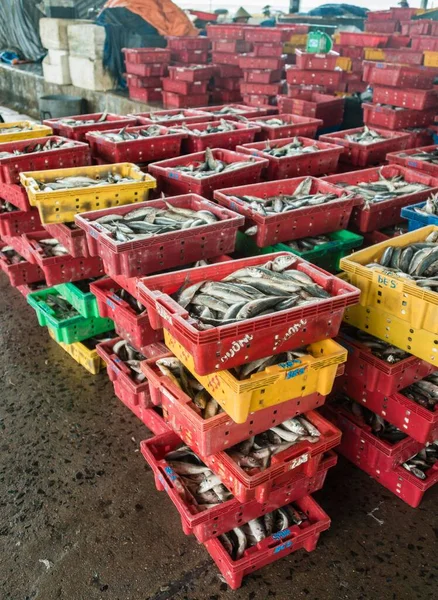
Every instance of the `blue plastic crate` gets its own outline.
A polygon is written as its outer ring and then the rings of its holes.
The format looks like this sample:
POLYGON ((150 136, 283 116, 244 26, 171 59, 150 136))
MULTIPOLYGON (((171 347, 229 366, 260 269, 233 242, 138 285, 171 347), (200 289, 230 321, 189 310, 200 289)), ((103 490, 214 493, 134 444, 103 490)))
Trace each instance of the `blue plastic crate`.
POLYGON ((438 225, 438 215, 424 215, 419 213, 415 211, 415 208, 423 208, 427 202, 422 202, 417 204, 401 208, 401 216, 408 220, 408 231, 413 231, 419 228, 424 227, 428 225, 438 225))

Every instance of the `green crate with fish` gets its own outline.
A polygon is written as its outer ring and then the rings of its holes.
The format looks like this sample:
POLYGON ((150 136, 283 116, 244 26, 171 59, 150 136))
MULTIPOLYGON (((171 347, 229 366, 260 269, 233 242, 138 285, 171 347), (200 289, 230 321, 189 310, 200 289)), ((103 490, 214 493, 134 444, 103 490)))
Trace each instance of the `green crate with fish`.
POLYGON ((341 230, 336 232, 298 239, 280 243, 260 249, 250 237, 240 232, 238 234, 236 248, 237 251, 244 256, 250 256, 275 252, 288 251, 332 273, 337 273, 341 270, 339 264, 341 259, 348 255, 352 249, 362 246, 363 242, 363 236, 357 234, 346 230, 341 230))
POLYGON ((130 163, 116 163, 109 165, 90 166, 21 173, 20 180, 27 192, 30 204, 38 208, 42 223, 66 223, 74 221, 74 215, 81 212, 123 205, 148 200, 150 190, 156 188, 156 180, 150 175, 143 173, 137 165, 130 163))
POLYGON ((93 317, 100 317, 96 297, 90 291, 90 284, 96 279, 85 279, 77 281, 59 284, 54 286, 54 287, 71 306, 81 315, 86 318, 93 317))
POLYGON ((79 314, 76 309, 69 304, 59 291, 54 288, 49 288, 32 293, 27 296, 27 300, 30 305, 35 310, 40 326, 47 326, 50 330, 51 328, 55 341, 70 344, 89 338, 114 329, 114 322, 110 319, 98 317, 94 317, 86 318, 79 314))
POLYGON ((105 368, 105 364, 96 351, 96 345, 102 342, 107 338, 107 334, 101 334, 98 336, 86 339, 80 342, 75 342, 71 344, 67 344, 63 342, 58 342, 55 337, 54 329, 48 328, 48 331, 51 338, 65 351, 79 364, 92 374, 97 374, 105 368))
POLYGON ((360 305, 383 311, 409 324, 412 328, 425 330, 436 335, 438 330, 438 227, 430 225, 359 251, 341 260, 341 267, 347 274, 349 282, 361 290, 360 305))

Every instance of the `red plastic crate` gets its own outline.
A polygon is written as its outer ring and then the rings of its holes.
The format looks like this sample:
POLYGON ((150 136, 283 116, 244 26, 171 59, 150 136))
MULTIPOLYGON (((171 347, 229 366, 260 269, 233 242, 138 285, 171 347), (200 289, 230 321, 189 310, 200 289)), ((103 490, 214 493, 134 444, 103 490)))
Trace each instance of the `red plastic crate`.
POLYGON ((409 133, 410 137, 409 149, 432 145, 434 141, 433 136, 433 132, 430 127, 426 128, 408 128, 402 131, 409 133))
POLYGON ((223 89, 221 90, 215 90, 211 92, 211 101, 216 104, 217 103, 226 103, 241 102, 243 99, 239 89, 233 90, 223 89))
MULTIPOLYGON (((131 375, 131 370, 117 355, 113 353, 113 346, 123 338, 118 337, 96 345, 96 349, 97 353, 106 364, 108 376, 114 387, 115 394, 128 408, 139 407, 144 409, 153 408, 150 396, 149 387, 149 383, 146 381, 139 383, 134 381, 131 375)), ((148 359, 166 355, 167 349, 162 343, 158 342, 145 348, 146 353, 145 358, 148 359)))
MULTIPOLYGON (((38 209, 33 208, 29 211, 0 212, 0 237, 9 236, 9 237, 21 235, 21 234, 34 231, 41 231, 43 227, 40 220, 38 209)), ((0 199, 0 205, 3 203, 0 199)))
POLYGON ((249 95, 253 94, 258 95, 274 96, 280 93, 283 86, 282 82, 268 83, 264 84, 258 83, 246 83, 242 82, 240 86, 241 93, 249 95))
MULTIPOLYGON (((268 161, 257 157, 252 158, 252 164, 227 172, 223 172, 199 179, 183 172, 174 170, 174 166, 190 164, 203 161, 205 157, 205 152, 188 155, 151 164, 148 168, 149 172, 155 177, 161 190, 170 195, 185 194, 189 193, 198 194, 210 200, 213 196, 213 191, 226 186, 230 183, 241 183, 242 185, 256 182, 260 180, 262 171, 267 165, 268 161)), ((247 162, 249 157, 230 150, 220 149, 212 149, 213 157, 226 163, 247 162)))
MULTIPOLYGON (((349 351, 343 378, 356 380, 358 387, 358 391, 365 388, 370 392, 379 394, 383 396, 391 396, 414 382, 424 378, 435 371, 436 367, 414 356, 410 356, 393 364, 379 358, 372 353, 371 349, 359 340, 353 337, 348 330, 342 329, 337 341, 349 351)), ((373 408, 368 407, 375 412, 373 408)))
POLYGON ((94 124, 72 125, 68 125, 63 123, 61 118, 43 120, 43 124, 52 128, 54 134, 74 140, 84 142, 86 133, 90 131, 113 129, 116 128, 120 130, 124 127, 136 125, 135 117, 123 116, 111 113, 108 113, 104 122, 98 122, 104 113, 92 113, 94 114, 77 115, 69 117, 63 117, 80 121, 84 121, 93 120, 94 124))
POLYGON ((168 68, 167 64, 157 63, 159 64, 143 64, 126 61, 125 64, 126 74, 133 75, 141 77, 161 77, 166 75, 168 68))
POLYGON ((163 63, 168 64, 170 61, 170 57, 171 53, 169 49, 157 48, 123 48, 122 50, 126 63, 149 64, 154 64, 163 63))
POLYGON ((268 71, 262 70, 252 70, 244 71, 243 76, 244 81, 248 83, 266 84, 273 83, 277 82, 281 80, 282 70, 278 69, 279 70, 272 70, 268 71))
POLYGON ((367 13, 367 22, 386 21, 394 19, 395 19, 391 10, 384 10, 380 11, 371 11, 367 13))
POLYGON ((345 307, 358 303, 359 290, 350 285, 299 258, 293 266, 299 270, 309 274, 318 283, 331 292, 331 297, 316 304, 285 310, 275 314, 249 319, 234 325, 226 325, 203 331, 196 329, 191 323, 187 312, 170 297, 182 284, 195 283, 205 279, 220 280, 241 267, 260 265, 279 255, 290 256, 286 252, 236 260, 190 270, 186 270, 143 278, 138 283, 138 292, 141 302, 146 305, 152 327, 156 329, 165 328, 181 343, 194 358, 194 368, 198 374, 203 375, 246 363, 256 359, 334 336, 338 332, 345 307))
POLYGON ((61 148, 52 150, 36 152, 5 158, 0 158, 0 182, 7 184, 20 184, 19 172, 33 171, 58 168, 65 168, 79 166, 86 166, 91 164, 91 159, 89 149, 86 143, 76 142, 57 136, 48 137, 18 141, 0 144, 0 153, 7 152, 21 151, 27 148, 31 150, 39 145, 43 146, 50 140, 54 142, 70 142, 74 146, 69 148, 61 148))
POLYGON ((352 135, 363 131, 363 127, 352 129, 321 135, 319 139, 321 141, 342 146, 343 150, 340 160, 349 164, 362 167, 380 164, 385 162, 387 153, 397 150, 402 150, 408 148, 412 137, 407 133, 377 129, 373 129, 382 135, 385 135, 387 139, 364 145, 357 142, 352 142, 346 139, 346 135, 352 135))
POLYGON ((177 50, 201 50, 208 51, 210 46, 210 41, 208 38, 199 36, 166 36, 168 47, 171 51, 177 50))
POLYGON ((238 66, 234 65, 220 64, 213 65, 220 77, 224 78, 225 77, 230 77, 234 78, 243 76, 243 70, 238 66))
POLYGON ((396 20, 387 20, 385 21, 373 21, 369 22, 365 21, 365 31, 367 32, 389 34, 396 32, 398 29, 399 22, 396 20))
POLYGON ((353 32, 340 31, 339 42, 342 45, 361 47, 383 47, 387 44, 389 36, 387 35, 377 33, 353 32))
POLYGON ((408 46, 411 40, 411 39, 408 35, 404 36, 404 35, 397 33, 395 33, 391 35, 390 34, 389 39, 387 44, 387 48, 403 48, 408 46))
POLYGON ((207 88, 208 80, 192 82, 193 83, 175 79, 171 78, 164 78, 161 80, 162 84, 163 90, 167 92, 171 92, 184 95, 191 94, 204 94, 207 92, 207 88))
POLYGON ((429 89, 433 87, 433 83, 438 71, 437 69, 418 66, 404 65, 406 66, 390 63, 363 61, 363 80, 369 83, 386 86, 391 86, 403 89, 410 88, 429 89))
POLYGON ((314 476, 308 477, 303 473, 297 473, 292 475, 287 483, 272 488, 267 502, 260 504, 256 499, 242 505, 235 497, 208 510, 200 510, 190 493, 165 459, 165 454, 181 445, 181 439, 172 432, 166 435, 160 435, 151 440, 141 442, 140 448, 144 457, 154 473, 155 485, 158 491, 165 490, 181 517, 182 528, 186 535, 194 534, 201 543, 218 536, 234 527, 265 514, 316 491, 322 488, 329 468, 334 467, 337 461, 337 456, 333 451, 329 451, 322 459, 314 476))
MULTIPOLYGON (((117 142, 104 137, 98 132, 91 132, 86 135, 87 139, 90 145, 93 156, 102 158, 111 163, 126 162, 143 164, 148 162, 170 158, 180 155, 182 140, 186 137, 184 131, 176 132, 170 132, 169 128, 160 125, 159 130, 159 135, 151 137, 145 137, 136 139, 117 142)), ((126 129, 126 133, 134 133, 146 128, 144 125, 126 129)), ((118 130, 109 130, 104 133, 118 133, 118 130)))
POLYGON ((365 124, 392 130, 398 130, 410 127, 421 127, 433 124, 435 117, 436 109, 420 110, 407 109, 398 110, 387 107, 374 104, 363 103, 362 105, 364 112, 364 120, 365 124))
POLYGON ((208 60, 208 50, 195 50, 185 49, 183 50, 172 50, 171 55, 172 61, 187 64, 206 64, 208 60))
POLYGON ((252 43, 242 40, 214 40, 212 43, 212 49, 214 52, 231 53, 244 53, 251 52, 253 45, 252 43))
POLYGON ((407 232, 407 221, 403 221, 395 224, 400 226, 406 224, 405 231, 399 230, 392 235, 389 235, 383 231, 375 230, 371 232, 363 233, 364 241, 364 247, 368 247, 390 239, 390 237, 397 237, 402 234, 407 232))
POLYGON ((157 111, 153 113, 154 117, 157 118, 167 115, 179 115, 182 113, 184 116, 180 118, 171 120, 162 121, 157 121, 150 118, 151 114, 150 112, 144 113, 137 113, 133 115, 139 124, 147 125, 158 124, 167 127, 172 128, 183 123, 198 123, 212 121, 213 119, 212 115, 198 110, 181 110, 176 109, 172 110, 167 110, 157 111))
POLYGON ((275 43, 279 44, 282 42, 287 42, 290 38, 292 34, 297 32, 306 33, 303 28, 299 31, 296 30, 298 28, 285 23, 283 27, 271 27, 249 26, 245 27, 245 40, 254 43, 275 43))
POLYGON ((424 36, 412 36, 411 40, 411 47, 413 50, 430 51, 438 51, 438 37, 434 36, 424 36))
POLYGON ((249 204, 238 199, 239 196, 252 195, 263 198, 283 194, 291 194, 305 177, 301 177, 293 179, 266 182, 260 184, 222 189, 215 192, 215 199, 221 204, 245 216, 245 228, 257 225, 257 233, 252 239, 257 246, 262 248, 266 246, 304 237, 318 235, 335 231, 346 228, 353 208, 363 201, 358 198, 342 199, 341 196, 346 193, 341 189, 333 185, 326 186, 321 179, 313 178, 310 194, 321 193, 334 193, 340 196, 339 201, 333 201, 325 205, 305 207, 276 215, 264 216, 252 209, 249 204))
POLYGON ((191 399, 167 377, 163 375, 153 361, 149 361, 141 367, 149 382, 152 401, 156 406, 162 406, 165 420, 178 436, 200 456, 208 456, 226 450, 251 436, 265 431, 268 422, 272 426, 280 424, 287 419, 321 406, 325 400, 325 396, 317 393, 289 400, 252 413, 245 423, 235 423, 227 413, 223 412, 207 420, 203 419, 196 410, 191 399))
POLYGON ((156 103, 161 102, 163 95, 161 87, 155 88, 143 88, 128 86, 129 95, 130 99, 145 103, 156 103))
POLYGON ((22 211, 29 212, 32 207, 30 206, 26 190, 23 186, 16 184, 5 184, 0 181, 0 199, 1 199, 12 204, 22 211))
POLYGON ((312 53, 303 51, 297 48, 295 52, 296 58, 296 65, 298 69, 307 70, 313 70, 320 71, 327 70, 332 71, 335 69, 337 60, 339 53, 332 51, 325 54, 323 53, 312 53))
POLYGON ((213 40, 244 40, 244 25, 237 23, 235 24, 210 25, 206 25, 207 37, 213 40))
POLYGON ((282 68, 284 63, 283 56, 279 57, 258 57, 253 54, 249 53, 244 55, 239 56, 238 66, 242 69, 254 69, 258 70, 260 69, 277 70, 282 68))
POLYGON ((163 337, 161 331, 153 330, 150 325, 146 310, 142 314, 137 314, 126 301, 123 300, 117 293, 121 286, 109 277, 105 277, 90 284, 90 290, 96 297, 98 307, 100 316, 106 318, 110 318, 114 321, 116 328, 118 334, 129 342, 134 348, 143 353, 146 347, 153 343, 160 341, 163 337))
POLYGON ((234 52, 230 53, 221 52, 213 51, 212 54, 212 60, 214 64, 221 65, 229 65, 239 67, 239 59, 240 55, 234 52))
POLYGON ((266 95, 246 94, 242 96, 243 100, 246 104, 250 106, 254 106, 264 108, 270 107, 270 101, 275 97, 266 95))
POLYGON ((240 91, 240 87, 241 79, 239 78, 224 78, 215 76, 214 81, 214 92, 225 90, 230 91, 240 91))
POLYGON ((402 7, 399 8, 395 7, 390 9, 391 14, 393 19, 396 19, 400 21, 404 21, 409 20, 417 14, 418 10, 418 9, 414 8, 402 7))
POLYGON ((233 252, 235 248, 235 243, 238 227, 243 225, 244 220, 241 216, 193 194, 183 196, 177 196, 163 200, 149 201, 135 204, 135 208, 152 207, 165 209, 167 205, 194 210, 208 210, 218 218, 217 222, 199 227, 161 234, 148 238, 125 242, 119 242, 111 238, 108 233, 95 219, 110 214, 125 215, 134 209, 129 205, 83 213, 76 215, 76 224, 86 232, 89 249, 92 256, 100 256, 105 266, 105 271, 108 275, 121 274, 128 278, 173 268, 193 262, 233 252))
POLYGON ((418 110, 433 109, 438 109, 438 91, 434 89, 425 90, 417 89, 401 89, 376 85, 373 89, 373 102, 383 104, 389 104, 395 106, 418 110))
MULTIPOLYGON (((47 238, 47 232, 40 231, 22 235, 22 239, 19 243, 23 245, 18 252, 31 262, 40 266, 43 272, 48 286, 54 285, 102 276, 104 272, 102 263, 100 257, 75 257, 68 255, 53 257, 46 257, 38 241, 47 238)), ((10 238, 13 240, 20 238, 10 238)))
MULTIPOLYGON (((328 127, 337 125, 343 122, 344 105, 345 101, 341 98, 315 92, 310 92, 298 98, 292 98, 289 106, 292 113, 313 118, 318 118, 323 120, 323 127, 328 127)), ((281 105, 279 110, 282 110, 281 105)))
POLYGON ((127 82, 128 88, 157 88, 161 87, 161 77, 157 76, 158 77, 142 77, 127 73, 125 75, 127 82))
POLYGON ((423 499, 424 493, 438 482, 438 471, 437 462, 428 472, 426 480, 420 480, 402 467, 398 467, 393 470, 382 473, 374 477, 376 480, 413 508, 417 508, 423 499))
POLYGON ((66 248, 71 256, 75 257, 90 257, 88 249, 85 232, 78 228, 71 228, 68 224, 62 223, 55 223, 53 224, 46 224, 44 227, 50 236, 47 237, 54 237, 66 248))
POLYGON ((0 241, 0 268, 9 278, 11 285, 15 287, 21 286, 42 281, 44 281, 44 273, 37 264, 33 264, 27 260, 17 264, 11 264, 5 255, 3 254, 2 249, 8 245, 11 245, 6 241, 0 241))
POLYGON ((433 20, 421 19, 420 20, 412 21, 406 23, 402 23, 402 33, 406 35, 426 35, 424 36, 430 35, 431 31, 431 26, 435 23, 433 20))
POLYGON ((230 107, 238 111, 238 115, 242 117, 250 118, 258 116, 264 116, 267 114, 266 110, 261 109, 253 107, 249 107, 244 104, 231 103, 222 105, 208 106, 200 107, 202 108, 198 109, 204 113, 211 114, 213 118, 210 120, 216 120, 219 118, 231 118, 233 115, 217 113, 223 108, 230 107))
POLYGON ((214 121, 210 123, 186 125, 184 129, 186 137, 183 143, 183 151, 187 154, 204 151, 207 148, 222 148, 235 150, 236 146, 254 141, 256 134, 262 129, 254 123, 244 123, 231 121, 235 129, 231 131, 214 133, 204 135, 200 135, 195 131, 204 131, 209 125, 216 126, 220 125, 220 121, 214 121))
POLYGON ((362 93, 366 91, 368 87, 366 83, 358 81, 352 81, 348 83, 347 84, 347 92, 351 94, 354 93, 362 93))
POLYGON ((423 444, 435 441, 438 437, 438 410, 429 410, 405 396, 402 392, 386 395, 376 391, 370 391, 363 381, 350 376, 342 376, 336 383, 336 389, 342 390, 352 398, 374 412, 378 414, 412 438, 423 444))
POLYGON ((322 70, 318 71, 314 70, 308 70, 300 69, 294 66, 289 66, 286 71, 286 77, 287 83, 295 85, 300 84, 309 85, 316 84, 328 87, 329 86, 337 89, 341 83, 342 75, 342 71, 336 71, 322 70))
POLYGON ((409 65, 422 65, 423 61, 423 54, 422 50, 414 50, 411 48, 385 48, 384 52, 385 54, 385 61, 388 63, 395 63, 409 65))
POLYGON ((437 145, 429 145, 431 146, 418 147, 407 150, 403 152, 394 152, 387 155, 387 160, 392 164, 396 164, 406 168, 418 170, 431 175, 435 178, 438 178, 438 165, 418 160, 412 157, 412 155, 422 151, 426 152, 435 151, 438 147, 437 145))
POLYGON ((294 552, 303 548, 308 552, 315 550, 321 533, 330 527, 330 518, 314 500, 310 495, 295 502, 300 509, 308 515, 308 520, 299 525, 295 525, 285 530, 266 538, 247 550, 242 558, 236 561, 233 560, 218 539, 213 539, 206 542, 205 547, 221 572, 228 585, 233 589, 238 589, 242 584, 243 577, 294 552))
POLYGON ((215 66, 209 65, 196 65, 200 68, 194 69, 188 67, 180 66, 169 66, 168 71, 171 78, 176 81, 184 81, 189 83, 193 83, 199 81, 207 81, 215 74, 216 70, 215 66))
POLYGON ((367 210, 361 206, 356 206, 353 211, 351 221, 357 231, 368 232, 390 226, 400 222, 400 211, 402 207, 425 201, 431 194, 438 193, 438 179, 422 173, 396 165, 387 165, 389 166, 378 167, 325 177, 324 181, 328 182, 335 186, 340 183, 355 184, 366 181, 378 181, 381 173, 386 178, 402 174, 406 181, 422 183, 431 186, 431 189, 372 204, 367 210))
POLYGON ((253 55, 259 57, 269 57, 280 58, 283 53, 283 49, 281 44, 258 43, 254 45, 252 52, 253 55))
POLYGON ((277 117, 288 124, 277 127, 261 124, 273 118, 269 116, 260 117, 248 119, 252 122, 256 122, 261 127, 261 131, 256 136, 257 141, 270 140, 276 140, 282 138, 288 138, 296 136, 300 136, 308 138, 315 138, 317 130, 323 123, 321 119, 317 119, 291 114, 286 114, 281 111, 277 117))
MULTIPOLYGON (((336 170, 340 155, 343 153, 343 149, 331 143, 325 143, 302 137, 298 137, 298 139, 305 147, 312 146, 317 146, 318 151, 312 153, 293 156, 288 156, 277 158, 266 153, 266 142, 262 142, 250 143, 236 148, 237 151, 268 159, 269 163, 264 176, 269 181, 284 179, 306 175, 316 176, 336 172, 336 170)), ((274 140, 270 142, 270 148, 282 147, 287 144, 291 143, 297 138, 285 138, 278 140, 274 140)))
POLYGON ((167 108, 186 108, 197 107, 204 104, 208 101, 209 97, 209 93, 198 93, 200 94, 191 93, 184 95, 167 91, 163 91, 163 105, 167 108))
POLYGON ((339 45, 337 44, 333 46, 333 50, 338 51, 341 56, 345 56, 354 59, 362 59, 364 54, 364 50, 362 46, 350 45, 339 45))

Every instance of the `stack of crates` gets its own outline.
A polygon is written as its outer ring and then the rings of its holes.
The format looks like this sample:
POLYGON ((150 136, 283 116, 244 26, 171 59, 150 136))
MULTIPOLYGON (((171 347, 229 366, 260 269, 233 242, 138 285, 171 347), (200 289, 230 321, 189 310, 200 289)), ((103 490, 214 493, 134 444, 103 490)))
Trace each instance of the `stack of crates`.
POLYGON ((207 64, 210 47, 210 42, 208 38, 195 36, 167 36, 167 46, 170 51, 171 61, 178 66, 189 65, 203 65, 207 64))
POLYGON ((189 66, 173 66, 169 67, 169 76, 162 79, 163 93, 163 104, 166 109, 198 107, 207 104, 209 99, 208 85, 215 71, 214 67, 207 65, 196 64, 189 66))
POLYGON ((171 430, 141 443, 142 452, 154 473, 156 489, 166 491, 180 514, 184 532, 195 536, 205 546, 230 586, 235 589, 240 586, 245 575, 303 547, 309 552, 315 548, 320 532, 329 527, 329 519, 310 495, 323 485, 327 469, 334 464, 332 450, 340 441, 339 431, 322 418, 316 408, 323 404, 346 357, 346 351, 331 339, 321 340, 322 329, 330 337, 337 333, 345 306, 357 303, 357 290, 300 259, 291 267, 308 274, 323 287, 330 285, 332 298, 317 316, 310 305, 294 317, 295 309, 283 311, 284 317, 274 325, 269 316, 246 320, 232 328, 220 325, 204 332, 193 327, 171 297, 180 287, 211 279, 219 282, 239 269, 260 265, 285 255, 275 254, 232 261, 140 278, 136 286, 140 302, 146 306, 151 326, 164 331, 164 339, 169 352, 167 357, 144 361, 141 367, 149 382, 152 402, 162 407, 164 418, 171 430), (271 427, 282 429, 281 424, 300 415, 321 432, 315 444, 303 439, 276 454, 264 467, 245 468, 236 456, 240 448, 271 427), (218 499, 215 506, 206 508, 178 471, 177 450, 186 443, 196 455, 200 467, 215 484, 228 491, 223 501, 218 499), (238 556, 228 554, 227 541, 241 526, 243 531, 249 524, 282 507, 300 517, 281 530, 255 542, 238 556), (211 416, 204 414, 178 382, 179 373, 185 371, 185 378, 196 382, 196 389, 223 410, 211 416), (284 360, 280 354, 276 365, 274 356, 267 367, 240 380, 238 373, 243 366, 266 355, 292 351, 298 345, 304 347, 302 356, 284 360), (173 375, 165 364, 173 366, 173 375))
POLYGON ((126 68, 129 97, 133 100, 146 103, 158 103, 162 101, 162 89, 161 78, 165 76, 171 59, 171 52, 169 49, 157 48, 128 48, 123 50, 126 68))
MULTIPOLYGON (((305 116, 322 120, 322 127, 319 133, 326 133, 339 130, 342 124, 344 116, 344 108, 345 102, 344 98, 333 95, 322 93, 314 90, 313 85, 306 89, 297 89, 292 86, 289 86, 288 96, 282 95, 278 96, 277 100, 280 113, 291 113, 295 115, 305 116)), ((289 69, 286 76, 292 71, 289 69)))
POLYGON ((337 62, 339 58, 339 53, 332 51, 325 54, 307 52, 296 49, 296 65, 289 65, 286 71, 286 78, 288 85, 288 93, 293 97, 293 93, 296 86, 307 85, 318 85, 323 86, 328 93, 344 91, 342 81, 343 71, 337 67, 337 62))

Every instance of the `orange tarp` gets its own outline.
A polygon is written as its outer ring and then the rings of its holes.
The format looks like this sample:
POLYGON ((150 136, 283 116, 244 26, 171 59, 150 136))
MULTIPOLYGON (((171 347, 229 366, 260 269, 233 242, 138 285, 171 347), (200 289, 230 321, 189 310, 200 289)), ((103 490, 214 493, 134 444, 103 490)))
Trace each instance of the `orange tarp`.
POLYGON ((197 35, 198 31, 192 24, 184 11, 177 6, 170 0, 110 0, 105 4, 104 8, 125 8, 138 15, 151 25, 156 28, 161 35, 166 36, 178 36, 197 35))

